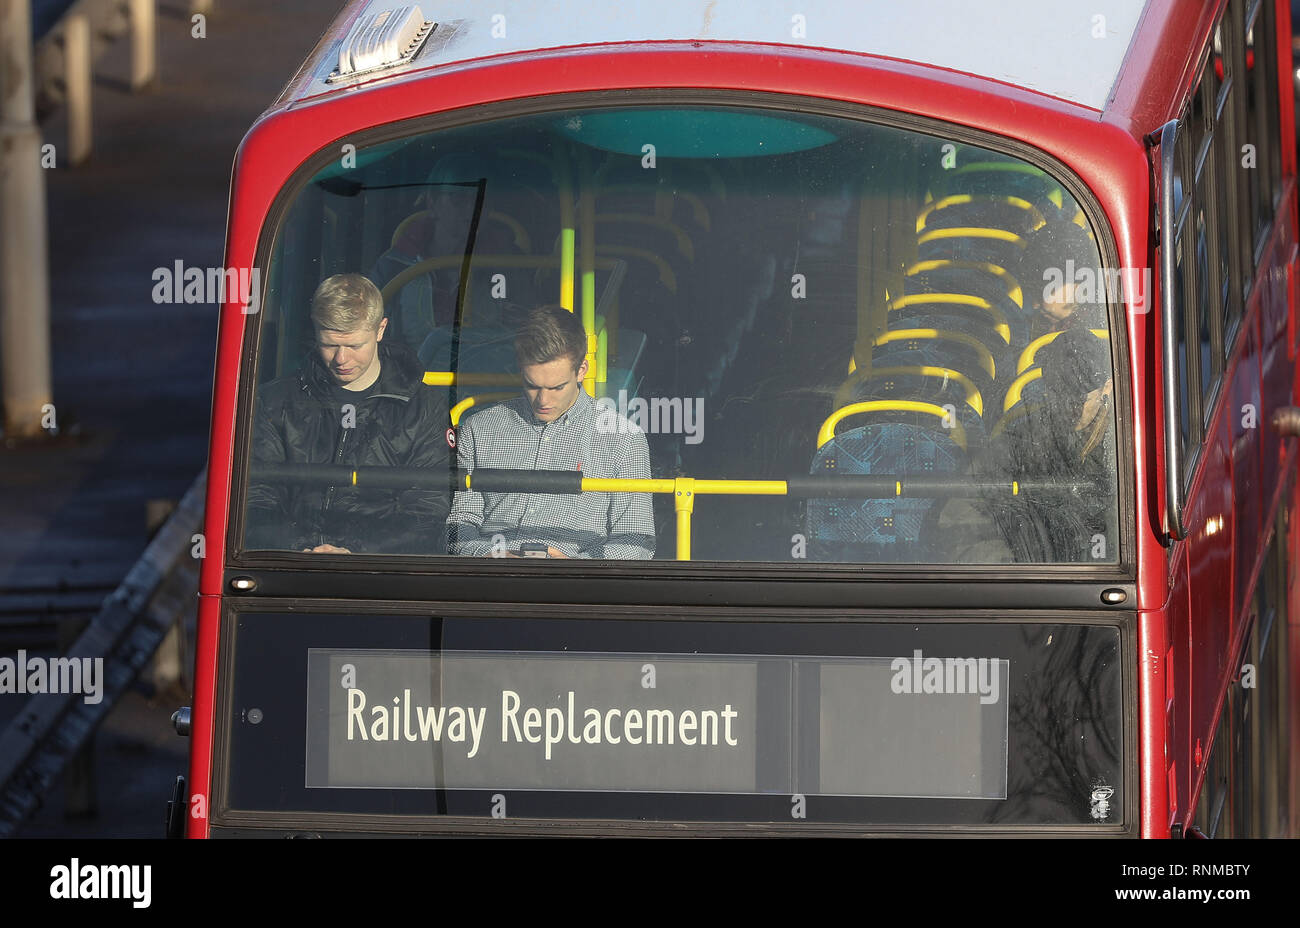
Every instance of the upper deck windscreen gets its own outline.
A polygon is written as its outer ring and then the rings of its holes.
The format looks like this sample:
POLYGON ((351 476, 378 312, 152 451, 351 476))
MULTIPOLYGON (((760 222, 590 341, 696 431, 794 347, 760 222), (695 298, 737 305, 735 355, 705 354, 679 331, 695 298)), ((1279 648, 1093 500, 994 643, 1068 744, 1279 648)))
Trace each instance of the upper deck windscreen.
POLYGON ((243 542, 244 549, 466 556, 525 556, 865 564, 1116 564, 1120 552, 1111 348, 1098 247, 1078 205, 1056 180, 1025 161, 940 137, 852 120, 748 108, 631 106, 550 113, 416 135, 360 149, 302 183, 274 236, 260 334, 243 542), (457 465, 479 489, 447 489, 457 465), (545 472, 546 485, 489 471, 545 472), (534 312, 562 302, 576 311, 534 312))

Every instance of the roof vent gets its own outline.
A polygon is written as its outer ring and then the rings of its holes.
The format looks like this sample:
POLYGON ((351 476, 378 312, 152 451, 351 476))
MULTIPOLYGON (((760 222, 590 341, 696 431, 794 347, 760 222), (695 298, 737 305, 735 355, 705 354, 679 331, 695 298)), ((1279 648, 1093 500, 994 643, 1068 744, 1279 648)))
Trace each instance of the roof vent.
POLYGON ((426 21, 418 5, 407 5, 366 15, 356 22, 340 48, 338 67, 326 80, 332 82, 353 78, 359 75, 404 64, 412 59, 436 26, 433 22, 426 21))

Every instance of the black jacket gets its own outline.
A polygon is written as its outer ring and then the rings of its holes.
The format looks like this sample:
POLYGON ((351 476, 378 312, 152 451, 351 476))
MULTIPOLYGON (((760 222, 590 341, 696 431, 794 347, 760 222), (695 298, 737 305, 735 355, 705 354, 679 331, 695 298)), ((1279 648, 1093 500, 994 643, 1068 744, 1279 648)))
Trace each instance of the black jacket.
POLYGON ((408 347, 386 339, 377 346, 382 371, 374 387, 355 399, 342 393, 313 353, 297 374, 260 386, 252 446, 254 472, 258 463, 293 463, 426 468, 449 479, 439 482, 439 489, 383 489, 301 483, 259 483, 255 473, 249 485, 245 548, 300 550, 327 543, 359 553, 445 554, 450 491, 447 431, 450 422, 443 390, 424 386, 418 362, 408 347), (344 428, 347 401, 355 407, 355 426, 344 428))

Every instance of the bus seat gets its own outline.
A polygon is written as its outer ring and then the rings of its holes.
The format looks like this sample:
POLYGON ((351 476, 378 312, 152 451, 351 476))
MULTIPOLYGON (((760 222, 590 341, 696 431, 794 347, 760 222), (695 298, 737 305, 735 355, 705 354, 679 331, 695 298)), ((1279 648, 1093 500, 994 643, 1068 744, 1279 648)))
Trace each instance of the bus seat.
MULTIPOLYGON (((461 331, 455 375, 480 375, 462 383, 455 395, 464 396, 467 390, 486 386, 515 385, 519 383, 513 347, 514 328, 463 327, 461 331)), ((627 390, 631 394, 638 377, 638 370, 646 345, 645 332, 620 327, 617 338, 618 354, 608 360, 605 384, 598 384, 598 393, 617 397, 619 390, 627 390)), ((444 326, 434 330, 421 346, 418 357, 426 372, 451 373, 452 327, 444 326)))
POLYGON ((871 340, 871 368, 895 366, 928 366, 952 369, 965 375, 987 396, 995 387, 998 367, 990 347, 982 339, 963 331, 946 328, 912 328, 888 330, 871 340))
POLYGON ((678 254, 687 261, 693 262, 695 257, 695 248, 690 236, 674 222, 651 215, 644 215, 628 212, 615 212, 611 213, 597 213, 594 218, 597 224, 609 227, 630 226, 634 242, 645 238, 645 226, 664 234, 673 241, 678 254))
MULTIPOLYGON (((1044 346, 1051 343, 1062 331, 1048 333, 1031 341, 1020 354, 1016 366, 1016 375, 1018 376, 1034 365, 1037 352, 1044 346)), ((1091 329, 1092 334, 1100 339, 1108 340, 1109 334, 1108 329, 1091 329)))
POLYGON ((961 293, 936 293, 910 294, 893 300, 889 305, 891 316, 891 329, 894 318, 909 319, 932 313, 952 318, 986 317, 996 335, 1005 347, 1011 345, 1011 329, 1006 315, 992 303, 982 297, 961 293))
POLYGON ((644 205, 647 197, 653 196, 653 216, 663 220, 673 220, 678 212, 677 203, 684 203, 687 208, 684 215, 689 215, 694 225, 707 232, 711 227, 711 216, 702 199, 696 194, 672 187, 661 178, 654 186, 632 183, 602 183, 596 190, 597 205, 609 205, 611 201, 620 206, 639 207, 644 205))
POLYGON ((918 260, 950 259, 991 263, 1001 267, 1015 267, 1020 264, 1026 245, 1026 238, 1010 231, 991 227, 958 226, 950 228, 932 229, 921 233, 917 238, 918 260))
POLYGON ((488 210, 484 216, 484 221, 488 223, 498 223, 508 228, 511 234, 511 240, 515 248, 522 254, 531 254, 532 250, 530 237, 523 223, 512 216, 497 210, 488 210))
MULTIPOLYGON (((929 561, 921 545, 921 525, 936 500, 924 498, 868 499, 825 498, 808 500, 806 527, 810 557, 823 561, 903 563, 929 561)), ((956 439, 957 429, 944 429, 940 421, 924 413, 908 413, 897 410, 892 414, 911 421, 871 422, 835 435, 817 449, 810 471, 813 475, 889 474, 893 475, 962 473, 967 465, 967 455, 956 439)))
POLYGON ((944 195, 967 194, 1001 196, 1017 196, 1028 201, 1046 212, 1059 211, 1065 199, 1062 189, 1052 177, 1041 170, 1023 162, 999 161, 973 161, 943 173, 944 195))
POLYGON ((447 371, 487 373, 516 371, 513 344, 515 330, 508 327, 461 327, 459 335, 457 366, 453 369, 451 354, 454 341, 454 326, 443 326, 433 329, 416 353, 425 371, 447 371))
POLYGON ((941 198, 926 205, 917 215, 916 232, 918 236, 928 229, 947 228, 957 226, 972 226, 1001 228, 1019 235, 1026 235, 1046 222, 1042 212, 1029 201, 1017 196, 1002 196, 958 194, 941 198))
POLYGON ((906 400, 943 406, 951 404, 962 414, 972 413, 976 420, 983 415, 985 407, 983 395, 974 382, 959 372, 948 368, 925 366, 898 366, 894 367, 873 367, 868 376, 855 385, 853 392, 854 402, 873 400, 906 400))
POLYGON ((596 255, 612 255, 635 259, 640 262, 644 262, 651 266, 657 273, 659 283, 668 290, 675 294, 678 287, 678 280, 677 275, 669 263, 655 253, 647 249, 611 244, 601 243, 596 244, 596 255))

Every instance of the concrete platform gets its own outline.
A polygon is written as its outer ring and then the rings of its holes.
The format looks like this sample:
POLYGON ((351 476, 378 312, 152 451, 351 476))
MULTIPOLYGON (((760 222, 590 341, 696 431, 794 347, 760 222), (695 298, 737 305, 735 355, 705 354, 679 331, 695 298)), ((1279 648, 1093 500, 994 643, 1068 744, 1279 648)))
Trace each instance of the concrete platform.
MULTIPOLYGON (((152 301, 153 269, 175 264, 214 266, 222 264, 229 179, 235 149, 246 130, 277 95, 342 5, 318 0, 216 0, 206 22, 206 38, 194 38, 185 0, 159 0, 158 85, 141 95, 126 91, 127 45, 120 41, 97 68, 94 102, 94 153, 85 167, 70 169, 62 157, 66 138, 62 113, 43 126, 44 138, 59 149, 58 167, 47 171, 54 398, 61 436, 52 442, 0 448, 0 602, 64 587, 108 582, 121 577, 147 544, 145 505, 151 499, 180 497, 206 461, 217 308, 209 305, 157 305, 152 301)), ((96 739, 97 818, 65 821, 61 788, 23 833, 44 836, 161 836, 163 811, 174 777, 185 770, 188 743, 171 732, 169 714, 186 699, 185 693, 152 694, 146 686, 123 698, 96 739)), ((0 726, 19 711, 23 696, 0 695, 0 726)), ((68 616, 85 607, 84 596, 68 601, 68 616)))

